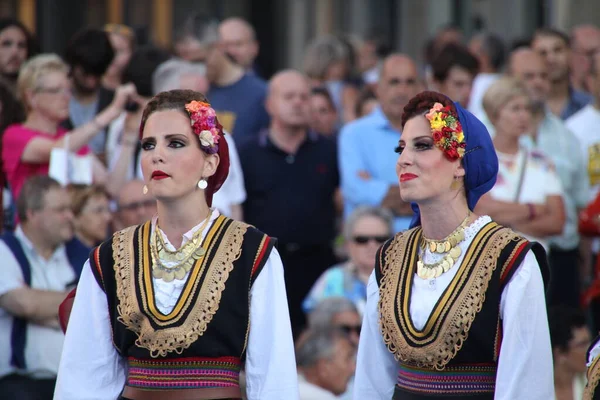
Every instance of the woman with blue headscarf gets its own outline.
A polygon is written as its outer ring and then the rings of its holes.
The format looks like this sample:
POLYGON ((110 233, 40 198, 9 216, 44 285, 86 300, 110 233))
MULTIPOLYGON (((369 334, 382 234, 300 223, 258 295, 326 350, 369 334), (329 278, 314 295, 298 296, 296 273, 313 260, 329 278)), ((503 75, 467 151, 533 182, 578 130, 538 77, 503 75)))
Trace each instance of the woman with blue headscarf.
POLYGON ((445 96, 435 92, 423 92, 411 99, 404 109, 402 134, 397 150, 400 155, 396 167, 402 200, 412 203, 415 213, 411 229, 398 234, 379 249, 374 273, 367 284, 367 302, 359 346, 354 395, 354 399, 448 399, 452 398, 545 400, 554 398, 552 357, 545 302, 545 285, 549 276, 544 247, 492 221, 489 216, 478 216, 472 212, 479 198, 494 186, 498 170, 498 160, 490 137, 482 122, 445 96))

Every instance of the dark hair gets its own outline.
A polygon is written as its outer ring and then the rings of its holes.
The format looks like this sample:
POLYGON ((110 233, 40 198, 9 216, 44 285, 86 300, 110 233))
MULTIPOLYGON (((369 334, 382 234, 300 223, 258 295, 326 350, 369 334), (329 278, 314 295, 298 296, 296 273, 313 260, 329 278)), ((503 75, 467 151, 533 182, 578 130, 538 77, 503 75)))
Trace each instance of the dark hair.
POLYGON ((35 55, 39 52, 38 44, 33 35, 27 28, 24 24, 17 20, 13 18, 0 18, 0 32, 10 27, 16 27, 20 29, 26 37, 27 51, 27 59, 35 55))
POLYGON ((532 38, 530 37, 523 37, 513 40, 509 48, 509 52, 511 53, 522 48, 530 48, 531 46, 532 38))
POLYGON ((65 53, 65 59, 71 68, 78 66, 82 68, 85 73, 99 77, 103 75, 111 64, 115 54, 108 35, 105 31, 97 29, 86 29, 75 34, 68 43, 65 53))
POLYGON ((482 43, 482 48, 485 53, 488 57, 493 68, 498 70, 504 65, 506 57, 504 41, 498 36, 494 34, 490 33, 486 33, 481 35, 482 43))
POLYGON ((192 37, 201 42, 202 43, 210 43, 215 41, 219 38, 218 34, 219 20, 203 13, 196 13, 191 15, 186 19, 178 30, 176 36, 176 42, 188 37, 192 37))
POLYGON ((377 98, 373 90, 367 87, 364 87, 359 93, 356 103, 355 110, 355 114, 356 116, 360 116, 363 114, 362 111, 363 108, 366 103, 371 100, 377 100, 377 98))
POLYGON ((435 56, 432 62, 433 78, 439 82, 444 82, 448 77, 450 70, 455 66, 460 67, 465 69, 474 76, 478 73, 479 63, 477 59, 465 46, 457 44, 451 43, 443 47, 435 56))
POLYGON ((152 80, 153 74, 160 64, 168 60, 171 56, 165 51, 153 46, 145 46, 134 51, 128 64, 123 72, 123 83, 133 83, 135 86, 139 95, 150 98, 153 94, 152 80))
POLYGON ((423 91, 415 96, 405 105, 402 117, 402 128, 408 120, 418 115, 424 115, 432 108, 435 103, 440 103, 444 106, 448 106, 452 114, 458 118, 456 108, 452 100, 448 97, 438 92, 430 91, 423 91))
POLYGON ((331 108, 335 110, 336 108, 330 93, 327 88, 318 86, 320 87, 315 87, 311 90, 311 94, 314 96, 320 96, 324 97, 331 108))
POLYGON ((569 342, 573 337, 573 329, 581 328, 586 326, 586 320, 584 315, 580 310, 563 306, 554 306, 549 309, 548 314, 549 328, 552 350, 557 349, 561 351, 567 351, 569 346, 569 342))
POLYGON ((548 36, 557 38, 563 41, 566 46, 570 48, 570 38, 567 34, 560 30, 555 28, 549 27, 543 27, 536 30, 533 36, 532 43, 539 36, 548 36))
POLYGON ((36 175, 27 179, 23 185, 17 201, 17 210, 18 216, 21 222, 27 222, 27 211, 33 210, 34 211, 41 210, 45 205, 45 195, 52 189, 61 188, 61 185, 55 180, 46 175, 36 175))

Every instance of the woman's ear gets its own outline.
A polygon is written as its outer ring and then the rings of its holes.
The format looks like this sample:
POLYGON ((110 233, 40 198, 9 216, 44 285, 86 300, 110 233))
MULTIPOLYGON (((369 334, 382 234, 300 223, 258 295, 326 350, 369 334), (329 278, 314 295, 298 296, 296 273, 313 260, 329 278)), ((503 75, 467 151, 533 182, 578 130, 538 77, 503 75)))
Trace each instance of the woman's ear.
POLYGON ((35 103, 36 103, 34 90, 28 89, 24 91, 24 100, 25 106, 31 109, 31 108, 35 108, 35 103))
POLYGON ((466 175, 466 171, 462 163, 463 162, 460 162, 455 173, 455 178, 463 177, 466 175))
POLYGON ((217 169, 220 162, 220 158, 218 154, 206 154, 204 162, 203 177, 207 178, 215 174, 217 169))

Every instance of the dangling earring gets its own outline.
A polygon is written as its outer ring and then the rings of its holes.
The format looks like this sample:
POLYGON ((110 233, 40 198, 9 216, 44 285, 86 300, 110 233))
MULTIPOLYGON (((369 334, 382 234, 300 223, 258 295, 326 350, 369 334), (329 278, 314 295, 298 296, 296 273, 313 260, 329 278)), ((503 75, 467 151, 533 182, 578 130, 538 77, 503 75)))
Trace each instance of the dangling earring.
POLYGON ((453 190, 458 190, 461 186, 460 181, 458 177, 455 177, 452 183, 451 184, 450 189, 453 190))
POLYGON ((203 190, 207 188, 208 184, 206 180, 203 177, 198 183, 197 185, 199 189, 203 190))
POLYGON ((146 184, 145 186, 144 184, 143 189, 142 191, 145 196, 148 192, 148 188, 146 184))

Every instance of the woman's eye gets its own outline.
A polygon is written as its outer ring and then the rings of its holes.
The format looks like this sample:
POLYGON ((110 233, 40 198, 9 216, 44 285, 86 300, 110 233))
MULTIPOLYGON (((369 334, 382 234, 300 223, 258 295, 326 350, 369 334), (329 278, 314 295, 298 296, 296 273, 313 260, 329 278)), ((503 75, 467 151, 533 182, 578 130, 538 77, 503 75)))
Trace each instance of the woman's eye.
POLYGON ((170 142, 169 146, 175 148, 180 148, 185 146, 185 143, 181 142, 183 141, 174 140, 170 142))
POLYGON ((427 150, 432 148, 432 144, 428 143, 417 143, 415 146, 416 149, 419 150, 427 150))
POLYGON ((142 150, 146 151, 150 150, 154 148, 154 143, 148 142, 142 143, 142 147, 141 145, 142 150))

